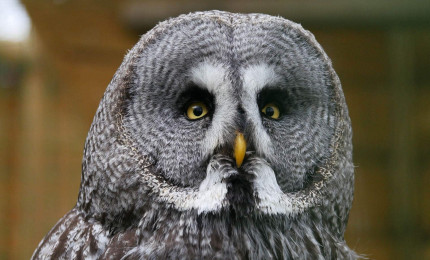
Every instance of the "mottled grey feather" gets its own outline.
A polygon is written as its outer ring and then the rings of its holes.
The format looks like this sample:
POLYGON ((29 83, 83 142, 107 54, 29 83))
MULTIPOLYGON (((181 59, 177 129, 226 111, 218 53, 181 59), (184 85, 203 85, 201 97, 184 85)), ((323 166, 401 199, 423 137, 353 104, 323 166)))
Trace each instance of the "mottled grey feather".
POLYGON ((299 25, 282 18, 259 14, 235 14, 217 11, 187 14, 161 23, 145 35, 127 55, 108 87, 98 109, 87 138, 84 152, 81 185, 77 205, 57 223, 34 252, 33 259, 332 259, 354 259, 358 257, 345 243, 344 234, 353 197, 352 130, 340 82, 327 56, 311 34, 299 25), (202 99, 210 105, 210 114, 199 120, 191 121, 185 117, 183 108, 190 97, 202 99), (236 131, 242 131, 249 145, 242 168, 235 167, 232 151, 236 131), (282 117, 275 121, 262 115, 260 102, 283 103, 282 117))

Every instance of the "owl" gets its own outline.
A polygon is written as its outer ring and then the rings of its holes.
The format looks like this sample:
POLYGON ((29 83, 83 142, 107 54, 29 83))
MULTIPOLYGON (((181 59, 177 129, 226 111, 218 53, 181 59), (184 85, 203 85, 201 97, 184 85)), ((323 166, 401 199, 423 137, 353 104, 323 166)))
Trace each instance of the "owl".
POLYGON ((353 197, 352 129, 340 82, 327 56, 312 34, 298 24, 282 18, 261 14, 238 14, 219 11, 190 13, 162 22, 142 37, 127 55, 108 86, 99 106, 88 134, 84 150, 80 191, 76 206, 59 221, 39 244, 31 259, 355 259, 359 256, 346 245, 344 234, 353 197))

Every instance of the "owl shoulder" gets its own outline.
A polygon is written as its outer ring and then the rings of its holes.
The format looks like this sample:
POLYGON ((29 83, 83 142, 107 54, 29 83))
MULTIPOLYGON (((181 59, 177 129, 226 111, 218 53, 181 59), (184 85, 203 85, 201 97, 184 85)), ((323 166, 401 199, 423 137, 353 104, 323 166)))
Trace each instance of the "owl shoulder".
POLYGON ((91 219, 86 219, 83 213, 74 208, 63 217, 57 223, 49 232, 40 243, 33 255, 31 259, 106 259, 104 258, 114 259, 119 258, 137 244, 137 240, 135 234, 135 230, 129 230, 112 235, 98 222, 91 219))

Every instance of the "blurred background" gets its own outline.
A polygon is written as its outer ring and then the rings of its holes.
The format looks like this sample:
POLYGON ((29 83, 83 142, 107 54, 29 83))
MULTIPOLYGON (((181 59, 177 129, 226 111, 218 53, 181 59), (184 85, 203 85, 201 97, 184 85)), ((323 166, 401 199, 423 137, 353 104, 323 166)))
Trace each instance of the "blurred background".
POLYGON ((85 138, 94 114, 105 89, 126 53, 148 29, 166 18, 193 11, 217 9, 235 12, 258 12, 281 16, 300 23, 313 32, 330 57, 342 83, 354 129, 354 159, 356 170, 355 197, 346 236, 349 246, 371 259, 430 259, 430 1, 362 0, 251 1, 87 0, 0 0, 0 259, 28 259, 39 242, 48 231, 76 202, 79 187, 82 155, 85 138))

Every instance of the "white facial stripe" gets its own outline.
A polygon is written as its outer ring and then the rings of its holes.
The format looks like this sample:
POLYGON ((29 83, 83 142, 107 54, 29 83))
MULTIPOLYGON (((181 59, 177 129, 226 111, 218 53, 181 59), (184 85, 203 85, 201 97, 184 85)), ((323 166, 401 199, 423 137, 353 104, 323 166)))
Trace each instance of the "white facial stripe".
POLYGON ((206 60, 191 70, 191 78, 193 82, 206 89, 215 96, 216 108, 216 112, 213 117, 211 125, 206 134, 206 136, 203 142, 202 152, 204 157, 208 157, 218 145, 225 142, 224 138, 226 135, 226 131, 232 131, 232 123, 236 113, 236 106, 231 85, 227 77, 227 71, 221 64, 217 64, 207 61, 206 60))
POLYGON ((253 139, 254 140, 257 154, 264 154, 266 157, 270 157, 273 153, 271 141, 261 122, 261 117, 259 108, 257 102, 257 95, 266 85, 276 85, 280 80, 280 76, 276 74, 273 68, 266 64, 260 64, 258 65, 253 65, 242 69, 241 73, 243 80, 244 91, 245 93, 243 97, 244 108, 251 119, 249 122, 253 124, 253 129, 252 133, 254 134, 253 139))

